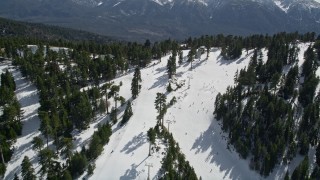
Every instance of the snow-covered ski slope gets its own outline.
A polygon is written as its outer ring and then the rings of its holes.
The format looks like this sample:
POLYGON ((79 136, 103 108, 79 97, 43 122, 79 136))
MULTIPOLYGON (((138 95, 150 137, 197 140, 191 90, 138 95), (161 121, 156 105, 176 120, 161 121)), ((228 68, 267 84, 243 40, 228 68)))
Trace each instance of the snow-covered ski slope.
MULTIPOLYGON (((253 50, 248 51, 248 55, 244 50, 240 59, 234 60, 223 60, 220 56, 220 48, 212 48, 208 60, 206 60, 206 54, 202 55, 201 59, 196 59, 193 64, 193 70, 190 70, 190 64, 185 62, 188 51, 183 52, 185 59, 183 65, 177 65, 176 82, 184 83, 183 87, 166 95, 168 103, 174 95, 177 99, 177 103, 169 108, 165 116, 165 122, 171 121, 169 131, 172 132, 186 158, 195 169, 196 173, 204 179, 266 179, 249 168, 249 160, 244 160, 239 157, 238 153, 234 152, 232 146, 228 149, 227 134, 222 132, 219 123, 214 118, 213 114, 215 98, 219 91, 222 93, 226 91, 227 86, 234 84, 234 76, 236 71, 247 66, 253 54, 253 50)), ((104 153, 100 156, 96 162, 96 168, 93 175, 89 179, 146 179, 148 175, 148 169, 146 164, 154 164, 150 171, 150 175, 152 179, 157 179, 157 173, 161 165, 159 161, 163 158, 157 153, 150 157, 147 157, 148 151, 147 130, 156 124, 156 118, 157 114, 154 106, 154 102, 157 92, 166 93, 166 88, 168 84, 168 78, 166 70, 167 61, 170 56, 165 56, 161 62, 141 70, 142 78, 142 90, 137 99, 133 101, 133 115, 126 126, 120 129, 111 136, 110 143, 104 147, 104 153)), ((288 168, 292 171, 299 163, 303 158, 298 155, 289 166, 285 165, 279 165, 267 179, 283 179, 285 173, 288 168)), ((133 74, 129 74, 116 80, 116 82, 122 81, 129 88, 121 87, 120 96, 122 92, 130 97, 130 85, 133 74)), ((304 60, 303 55, 309 44, 300 44, 299 61, 300 66, 304 60)), ((263 61, 266 62, 267 56, 267 51, 263 49, 263 61)))
MULTIPOLYGON (((228 86, 234 83, 234 75, 237 69, 244 68, 248 64, 253 51, 249 51, 248 56, 245 51, 240 59, 232 61, 223 60, 220 56, 220 49, 213 48, 207 61, 205 53, 201 58, 194 61, 192 71, 190 64, 185 60, 181 65, 177 65, 177 70, 175 81, 181 84, 185 84, 181 88, 168 94, 167 99, 168 103, 174 95, 177 99, 177 103, 170 108, 165 116, 165 121, 171 121, 169 129, 180 146, 187 159, 195 169, 196 173, 204 179, 259 179, 260 176, 249 168, 247 161, 240 159, 237 153, 227 150, 227 144, 225 140, 226 135, 221 132, 220 127, 214 119, 213 114, 215 97, 218 92, 224 92, 228 86)), ((153 179, 157 179, 157 173, 161 165, 160 161, 163 158, 157 153, 148 158, 148 151, 149 145, 147 139, 147 130, 151 127, 155 127, 157 113, 154 106, 155 97, 157 92, 166 93, 166 88, 168 84, 168 78, 166 70, 166 66, 169 56, 165 56, 161 62, 141 70, 142 80, 142 89, 137 99, 133 101, 133 115, 126 126, 115 132, 111 137, 110 143, 104 147, 104 153, 98 158, 94 175, 89 179, 146 179, 148 174, 146 164, 154 164, 150 171, 150 175, 153 179)), ((127 89, 121 86, 120 96, 126 90, 130 94, 130 87, 132 74, 118 78, 115 82, 122 81, 124 85, 129 85, 127 89)), ((185 59, 188 51, 183 52, 185 59)))
MULTIPOLYGON (((132 103, 133 115, 127 124, 122 127, 113 125, 113 133, 108 144, 104 146, 104 151, 96 160, 96 167, 92 176, 81 176, 91 179, 119 179, 123 180, 136 179, 148 179, 148 169, 147 164, 152 164, 150 171, 151 179, 157 179, 158 172, 161 166, 165 145, 158 142, 160 152, 155 152, 148 158, 149 143, 147 137, 148 128, 155 126, 157 113, 154 104, 157 92, 166 93, 168 103, 174 95, 177 99, 176 104, 169 108, 165 116, 165 123, 168 127, 167 120, 171 122, 169 130, 179 145, 186 158, 194 168, 197 175, 205 179, 266 179, 249 168, 249 160, 244 160, 239 157, 238 153, 234 152, 231 145, 228 149, 227 135, 221 131, 219 124, 214 118, 213 114, 215 98, 219 92, 224 93, 228 85, 233 85, 235 72, 247 66, 253 54, 253 49, 248 52, 243 51, 242 56, 236 60, 223 60, 220 56, 220 48, 212 48, 208 60, 205 53, 201 58, 194 61, 192 71, 186 58, 189 50, 183 51, 184 61, 180 66, 177 62, 177 71, 174 82, 184 85, 179 89, 168 94, 166 90, 168 79, 166 67, 169 55, 162 58, 161 62, 155 61, 148 67, 141 69, 142 87, 140 94, 132 103)), ((21 105, 26 109, 25 119, 33 117, 32 124, 24 124, 23 136, 18 139, 15 145, 17 149, 12 159, 8 164, 6 179, 12 179, 15 172, 19 173, 20 165, 24 155, 28 155, 32 160, 37 171, 37 158, 29 143, 35 135, 39 135, 39 122, 36 122, 36 113, 38 97, 30 99, 30 95, 36 95, 35 87, 31 85, 32 89, 23 89, 28 83, 13 71, 17 85, 17 95, 20 102, 27 97, 31 105, 21 105)), ((105 114, 97 117, 87 130, 80 133, 75 133, 75 150, 80 151, 82 145, 86 145, 99 123, 103 123, 108 119, 105 114)), ((113 80, 116 85, 122 82, 119 95, 127 99, 131 98, 131 81, 133 76, 132 72, 113 80)), ((282 179, 288 167, 292 171, 303 158, 298 155, 289 166, 279 165, 267 179, 282 179)), ((303 53, 310 44, 299 44, 299 67, 303 61, 303 53)), ((267 51, 263 50, 263 61, 266 62, 267 56, 267 51)), ((125 107, 122 107, 118 117, 120 121, 125 107)), ((313 156, 315 151, 311 151, 313 156)))

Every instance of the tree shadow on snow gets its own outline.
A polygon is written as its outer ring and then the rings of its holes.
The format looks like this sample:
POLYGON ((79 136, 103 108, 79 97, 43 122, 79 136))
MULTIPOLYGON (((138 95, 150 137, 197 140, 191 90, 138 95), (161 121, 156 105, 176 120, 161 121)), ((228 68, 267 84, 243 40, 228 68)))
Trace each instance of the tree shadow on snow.
POLYGON ((208 60, 206 59, 201 59, 199 60, 195 60, 193 63, 193 68, 191 69, 195 69, 204 63, 206 64, 208 60))
POLYGON ((220 55, 219 55, 217 59, 217 60, 220 64, 219 63, 220 66, 224 65, 228 65, 237 61, 237 59, 235 60, 228 60, 224 58, 220 55))
POLYGON ((13 76, 15 80, 16 85, 16 89, 15 93, 17 94, 19 102, 22 108, 28 107, 28 106, 36 104, 39 102, 38 92, 36 87, 30 82, 25 78, 23 77, 19 71, 13 71, 13 76), (19 95, 22 93, 27 94, 29 95, 19 95), (20 99, 19 97, 20 96, 20 99))
POLYGON ((24 81, 26 80, 22 78, 20 79, 15 80, 16 86, 17 84, 16 91, 15 90, 16 94, 18 94, 24 91, 26 91, 26 89, 28 89, 31 85, 32 87, 32 84, 24 81))
POLYGON ((21 97, 19 100, 19 102, 22 108, 23 108, 33 105, 37 104, 39 101, 37 93, 37 91, 35 90, 31 91, 26 91, 31 93, 29 94, 31 95, 21 97))
POLYGON ((224 178, 237 179, 244 179, 241 169, 242 164, 238 163, 240 158, 238 154, 232 154, 235 153, 227 149, 227 142, 226 140, 227 134, 223 133, 220 126, 215 119, 211 124, 207 130, 201 133, 201 134, 195 141, 191 149, 193 151, 195 151, 195 154, 201 153, 205 153, 209 150, 210 152, 205 160, 207 163, 214 164, 219 168, 220 172, 224 172, 224 178))
POLYGON ((21 72, 17 70, 14 70, 11 72, 13 77, 14 77, 14 80, 16 84, 16 88, 18 92, 19 89, 22 89, 26 87, 27 85, 31 85, 31 83, 27 81, 27 79, 26 78, 22 76, 21 72))
POLYGON ((124 153, 128 154, 132 152, 141 146, 145 143, 147 142, 147 138, 146 135, 141 132, 139 135, 133 137, 133 139, 126 144, 120 152, 126 152, 124 153))
POLYGON ((226 59, 220 55, 218 57, 218 59, 217 59, 220 64, 220 66, 224 65, 228 65, 232 63, 236 62, 236 64, 240 64, 241 63, 246 59, 253 54, 253 51, 251 51, 243 57, 241 57, 237 59, 226 59))
POLYGON ((40 127, 40 121, 36 111, 33 112, 24 117, 24 120, 21 122, 23 123, 22 136, 25 136, 34 134, 38 132, 38 127, 40 127))
POLYGON ((136 169, 138 166, 134 164, 132 164, 131 167, 131 169, 127 169, 124 175, 120 177, 120 180, 129 180, 136 179, 139 174, 139 173, 136 169))
POLYGON ((167 81, 168 81, 168 77, 167 73, 164 73, 162 76, 158 77, 154 83, 148 90, 155 89, 153 88, 161 87, 165 86, 167 81))
POLYGON ((124 175, 120 177, 120 180, 129 180, 136 179, 142 171, 143 173, 144 171, 145 170, 139 171, 141 172, 137 171, 137 169, 142 163, 146 161, 146 158, 147 160, 149 156, 145 157, 138 165, 134 164, 131 164, 131 169, 127 169, 124 175))
POLYGON ((154 70, 157 72, 154 74, 158 74, 162 72, 167 70, 167 67, 165 66, 161 67, 160 67, 154 70))

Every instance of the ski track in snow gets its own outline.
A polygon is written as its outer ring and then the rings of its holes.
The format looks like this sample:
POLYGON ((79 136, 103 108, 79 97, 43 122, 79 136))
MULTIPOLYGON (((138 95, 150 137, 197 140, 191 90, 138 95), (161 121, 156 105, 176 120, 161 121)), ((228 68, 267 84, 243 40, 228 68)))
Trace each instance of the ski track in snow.
MULTIPOLYGON (((195 170, 196 174, 204 179, 266 179, 249 168, 249 160, 241 159, 238 153, 234 152, 233 147, 228 145, 227 141, 228 135, 222 132, 219 122, 215 120, 213 114, 215 98, 218 93, 224 93, 228 85, 232 85, 234 81, 234 75, 236 71, 247 66, 253 54, 253 49, 247 53, 243 50, 243 54, 239 59, 230 61, 223 60, 219 55, 220 49, 212 47, 208 61, 205 60, 206 54, 202 55, 201 59, 196 59, 193 63, 194 70, 190 70, 190 64, 185 62, 181 65, 177 65, 177 71, 176 75, 177 81, 186 83, 179 89, 167 94, 167 104, 174 95, 177 99, 177 103, 168 109, 165 120, 171 120, 170 130, 190 164, 195 170)), ((162 58, 162 62, 154 61, 149 67, 141 69, 142 87, 140 94, 132 103, 133 115, 127 124, 121 127, 117 124, 112 127, 113 133, 108 144, 104 146, 104 151, 96 160, 96 168, 93 175, 86 178, 93 179, 118 179, 122 180, 137 179, 146 179, 148 175, 148 169, 146 165, 151 163, 150 173, 151 179, 157 179, 157 175, 160 168, 165 146, 159 142, 160 151, 154 153, 148 157, 149 143, 147 139, 147 132, 149 128, 155 126, 157 113, 154 106, 154 102, 157 92, 165 93, 168 82, 166 70, 168 56, 162 58)), ((17 96, 25 111, 24 128, 23 136, 18 139, 15 145, 18 149, 9 163, 5 178, 10 179, 18 170, 24 155, 28 155, 37 166, 34 152, 29 144, 33 137, 39 135, 39 122, 37 117, 38 97, 35 87, 22 78, 20 72, 14 71, 14 75, 17 86, 17 96)), ((99 123, 105 123, 108 119, 107 115, 99 115, 88 129, 74 135, 76 150, 80 151, 82 146, 88 143, 92 134, 97 128, 99 123)), ((282 179, 287 169, 291 172, 304 158, 298 155, 290 165, 278 165, 267 179, 282 179)), ((114 80, 115 84, 122 83, 119 94, 128 100, 131 96, 131 83, 133 71, 114 80)), ((303 54, 309 44, 299 44, 299 67, 303 61, 303 54)), ((120 122, 125 107, 121 107, 118 117, 120 122)), ((267 51, 263 49, 263 61, 267 61, 267 51)), ((314 158, 314 149, 310 149, 309 155, 314 158)), ((188 50, 183 51, 184 56, 188 55, 188 50)), ((114 106, 114 101, 110 99, 111 105, 114 106)), ((316 72, 319 76, 320 69, 316 72)), ((79 178, 86 177, 85 174, 79 178)))

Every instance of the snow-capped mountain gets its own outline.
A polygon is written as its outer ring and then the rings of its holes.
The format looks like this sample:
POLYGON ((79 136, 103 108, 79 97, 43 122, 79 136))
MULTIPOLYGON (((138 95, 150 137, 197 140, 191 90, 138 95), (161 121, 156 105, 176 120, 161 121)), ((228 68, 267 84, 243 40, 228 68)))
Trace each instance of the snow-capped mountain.
POLYGON ((170 37, 175 38, 185 38, 189 36, 220 33, 231 34, 273 33, 281 31, 298 31, 302 32, 311 31, 320 32, 320 0, 133 0, 28 0, 22 1, 16 0, 4 0, 0 2, 0 16, 10 18, 65 26, 118 37, 126 39, 162 39, 170 37))
POLYGON ((92 7, 96 7, 102 5, 103 3, 102 1, 98 0, 72 0, 73 2, 78 4, 81 5, 92 7))

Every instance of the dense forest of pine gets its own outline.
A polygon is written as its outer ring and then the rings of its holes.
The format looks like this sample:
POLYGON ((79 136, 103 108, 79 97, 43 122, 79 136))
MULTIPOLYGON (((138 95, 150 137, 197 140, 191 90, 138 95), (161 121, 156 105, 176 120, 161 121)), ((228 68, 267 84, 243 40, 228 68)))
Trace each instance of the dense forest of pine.
POLYGON ((7 70, 5 73, 1 74, 0 97, 0 154, 1 158, 0 165, 0 174, 4 174, 6 170, 5 164, 10 160, 13 153, 12 145, 13 145, 17 137, 21 134, 22 130, 22 126, 21 119, 23 115, 20 105, 18 101, 15 96, 16 85, 13 77, 11 73, 7 70))
POLYGON ((31 38, 42 39, 47 41, 52 40, 61 40, 80 41, 84 40, 91 41, 99 43, 103 43, 110 42, 112 39, 109 37, 99 35, 91 33, 85 31, 75 30, 72 29, 48 25, 33 23, 22 22, 1 18, 0 19, 0 37, 20 37, 31 38))
MULTIPOLYGON (((40 98, 40 107, 38 113, 41 121, 40 130, 42 135, 33 139, 33 149, 37 151, 41 167, 39 172, 34 171, 29 158, 25 157, 21 166, 24 179, 34 179, 37 172, 48 179, 66 179, 77 178, 86 170, 90 176, 95 168, 94 161, 103 151, 103 146, 107 144, 112 133, 111 127, 117 123, 118 107, 125 106, 125 112, 120 124, 123 125, 129 121, 132 114, 131 101, 138 97, 141 87, 141 78, 140 69, 145 67, 171 52, 167 67, 169 79, 176 73, 176 57, 180 56, 178 63, 182 61, 181 50, 190 49, 188 57, 192 70, 192 64, 198 48, 204 45, 208 54, 211 47, 222 47, 221 56, 227 59, 232 59, 240 57, 243 49, 249 50, 254 49, 254 55, 248 68, 240 70, 235 77, 236 86, 228 88, 227 93, 217 95, 215 106, 215 116, 223 122, 222 128, 229 133, 230 142, 243 158, 251 157, 251 167, 266 176, 270 173, 277 163, 283 160, 289 162, 297 152, 303 155, 307 154, 309 146, 319 146, 318 140, 319 118, 319 99, 315 98, 316 94, 315 89, 319 80, 315 75, 319 60, 320 44, 317 40, 305 53, 305 61, 301 73, 296 65, 298 48, 295 43, 315 41, 315 33, 309 33, 302 35, 295 33, 288 34, 282 33, 272 36, 256 35, 245 37, 217 35, 213 36, 203 36, 195 39, 189 38, 180 46, 178 42, 169 39, 161 42, 152 43, 148 40, 143 44, 114 42, 105 44, 88 41, 78 42, 66 40, 48 40, 32 38, 12 37, 0 37, 0 56, 11 58, 14 66, 18 67, 22 74, 35 84, 38 90, 40 98), (105 124, 100 124, 98 129, 92 136, 88 145, 82 147, 81 152, 73 152, 72 132, 85 130, 93 121, 95 116, 107 112, 110 120, 105 124), (119 93, 122 84, 116 84, 111 81, 119 75, 127 73, 130 69, 135 71, 131 86, 132 99, 125 100, 119 93), (269 49, 267 63, 263 63, 261 59, 261 50, 264 46, 269 49), (66 47, 68 50, 52 51, 50 46, 66 47), (27 44, 36 44, 38 48, 34 53, 27 44), (283 75, 282 70, 286 66, 291 68, 287 74, 283 75), (110 99, 114 100, 115 108, 110 109, 110 99), (53 141, 53 145, 49 147, 49 141, 53 141), (58 159, 63 159, 65 163, 61 163, 58 159), (302 121, 296 122, 297 118, 302 121)), ((158 114, 157 118, 158 122, 156 127, 148 131, 150 144, 154 143, 155 137, 164 138, 169 145, 168 150, 163 161, 163 179, 197 179, 193 169, 185 159, 173 137, 163 126, 164 116, 167 109, 175 102, 174 98, 167 104, 165 95, 158 92, 155 103, 158 114)), ((0 175, 5 173, 5 163, 9 161, 13 151, 12 142, 3 140, 14 139, 21 134, 22 126, 20 122, 22 115, 19 104, 14 96, 15 85, 11 74, 7 72, 1 76, 0 98, 0 106, 3 110, 0 126, 1 130, 0 141, 3 156, 0 168, 0 175)), ((305 161, 296 174, 301 178, 305 173, 305 161)), ((312 177, 319 177, 319 167, 316 167, 312 177)), ((169 82, 168 91, 173 91, 169 82)))
MULTIPOLYGON (((235 74, 235 85, 228 88, 226 93, 217 95, 215 103, 215 112, 216 119, 222 121, 222 129, 229 134, 230 142, 243 159, 250 158, 250 167, 267 177, 280 162, 289 163, 298 153, 306 157, 305 159, 292 176, 292 179, 316 179, 320 177, 319 172, 319 163, 314 169, 310 178, 308 172, 308 152, 310 147, 317 147, 317 155, 319 152, 319 127, 320 123, 319 114, 319 92, 315 92, 320 79, 315 73, 319 65, 320 59, 320 41, 318 40, 310 45, 304 55, 304 63, 299 71, 297 55, 299 50, 296 44, 306 39, 302 38, 290 38, 285 34, 280 34, 272 37, 267 45, 260 47, 255 47, 253 56, 247 68, 242 69, 235 74), (268 49, 268 58, 267 62, 263 63, 261 49, 263 47, 268 49), (284 73, 284 68, 289 68, 288 72, 284 73)), ((306 41, 314 42, 313 38, 306 41)), ((320 158, 318 154, 316 158, 320 158)))

